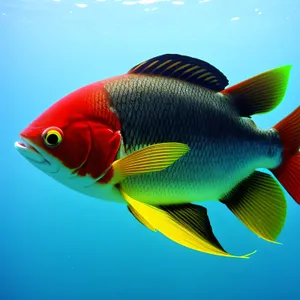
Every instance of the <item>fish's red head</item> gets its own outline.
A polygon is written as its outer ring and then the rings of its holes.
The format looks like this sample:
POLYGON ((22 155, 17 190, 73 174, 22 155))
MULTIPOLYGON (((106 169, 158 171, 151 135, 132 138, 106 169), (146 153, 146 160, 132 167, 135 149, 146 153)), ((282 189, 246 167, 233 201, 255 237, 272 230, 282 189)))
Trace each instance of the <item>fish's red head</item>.
POLYGON ((99 82, 86 86, 68 95, 57 102, 49 108, 20 133, 23 143, 16 142, 15 146, 20 153, 38 168, 59 180, 65 182, 67 176, 89 177, 92 181, 99 180, 107 171, 115 159, 119 149, 121 140, 119 120, 109 107, 109 97, 102 83, 99 82))

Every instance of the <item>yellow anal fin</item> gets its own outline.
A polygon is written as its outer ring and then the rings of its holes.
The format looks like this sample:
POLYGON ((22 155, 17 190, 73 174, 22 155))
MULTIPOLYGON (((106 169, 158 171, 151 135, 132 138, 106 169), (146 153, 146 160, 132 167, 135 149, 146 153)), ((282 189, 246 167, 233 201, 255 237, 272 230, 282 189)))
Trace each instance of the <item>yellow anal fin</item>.
POLYGON ((266 173, 255 171, 254 173, 240 183, 221 200, 250 230, 260 237, 268 241, 275 243, 276 238, 278 237, 284 225, 286 214, 286 200, 283 192, 280 186, 272 176, 266 173))
POLYGON ((166 142, 168 143, 163 143, 151 145, 136 151, 132 153, 127 156, 116 161, 112 165, 114 172, 112 180, 113 183, 118 183, 125 179, 126 177, 134 175, 138 175, 146 173, 161 171, 167 168, 188 152, 190 148, 185 144, 174 142, 166 142))
POLYGON ((124 191, 120 190, 124 198, 139 216, 142 216, 143 224, 152 230, 155 229, 159 231, 168 238, 181 245, 195 250, 215 255, 239 258, 247 258, 257 251, 244 255, 238 256, 230 254, 224 250, 214 235, 211 227, 206 208, 196 205, 188 204, 161 206, 158 207, 149 205, 135 200, 125 193, 124 191))
POLYGON ((156 229, 151 226, 135 209, 130 205, 127 206, 130 212, 139 222, 152 231, 156 231, 156 229))

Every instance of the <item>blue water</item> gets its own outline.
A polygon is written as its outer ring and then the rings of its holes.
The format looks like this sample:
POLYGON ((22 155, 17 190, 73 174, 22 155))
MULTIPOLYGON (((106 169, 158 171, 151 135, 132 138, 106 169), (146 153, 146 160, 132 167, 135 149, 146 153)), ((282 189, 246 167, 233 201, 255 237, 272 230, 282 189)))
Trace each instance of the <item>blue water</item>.
POLYGON ((224 72, 233 84, 264 71, 286 64, 293 65, 287 93, 281 105, 271 113, 254 117, 259 126, 267 128, 275 124, 299 105, 300 51, 299 37, 300 27, 300 4, 299 0, 191 1, 102 1, 0 0, 0 45, 1 79, 0 83, 1 117, 0 121, 1 137, 0 260, 0 299, 60 300, 65 299, 255 299, 299 299, 300 261, 300 207, 288 196, 288 212, 286 224, 279 239, 284 245, 274 245, 258 238, 246 228, 223 206, 216 202, 206 204, 216 236, 227 250, 238 255, 258 250, 249 260, 223 258, 190 250, 174 243, 158 233, 154 233, 142 226, 129 214, 125 206, 93 199, 75 192, 54 181, 27 162, 14 148, 13 144, 22 129, 55 101, 72 91, 91 82, 123 73, 145 59, 164 53, 180 53, 206 60, 224 72))

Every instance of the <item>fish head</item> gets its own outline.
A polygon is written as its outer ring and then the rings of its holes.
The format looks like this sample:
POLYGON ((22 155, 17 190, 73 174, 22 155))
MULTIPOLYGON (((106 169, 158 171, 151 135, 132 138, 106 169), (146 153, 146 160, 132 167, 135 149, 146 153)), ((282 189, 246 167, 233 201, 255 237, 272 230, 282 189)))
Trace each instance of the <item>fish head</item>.
POLYGON ((102 83, 96 83, 91 85, 84 87, 68 95, 57 102, 49 108, 36 119, 20 133, 21 142, 15 142, 15 147, 21 155, 25 158, 33 165, 43 172, 73 189, 81 190, 101 180, 107 173, 115 159, 120 147, 121 142, 120 125, 118 119, 109 107, 109 99, 102 83))

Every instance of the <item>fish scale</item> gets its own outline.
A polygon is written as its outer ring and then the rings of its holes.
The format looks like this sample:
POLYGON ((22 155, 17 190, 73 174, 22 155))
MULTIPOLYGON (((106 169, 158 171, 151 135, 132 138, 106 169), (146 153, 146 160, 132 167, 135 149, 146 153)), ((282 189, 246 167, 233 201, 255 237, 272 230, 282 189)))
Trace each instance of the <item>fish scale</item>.
POLYGON ((178 142, 187 144, 190 148, 189 152, 166 170, 159 172, 129 177, 121 183, 130 196, 146 203, 155 204, 181 203, 220 198, 240 181, 248 176, 258 167, 269 167, 276 166, 280 163, 281 147, 278 135, 274 130, 261 130, 255 127, 250 119, 240 117, 232 105, 229 98, 206 88, 171 78, 132 74, 105 84, 105 88, 109 94, 110 104, 120 120, 125 153, 127 155, 147 145, 166 142, 178 142), (273 155, 269 155, 270 149, 275 147, 273 155))

